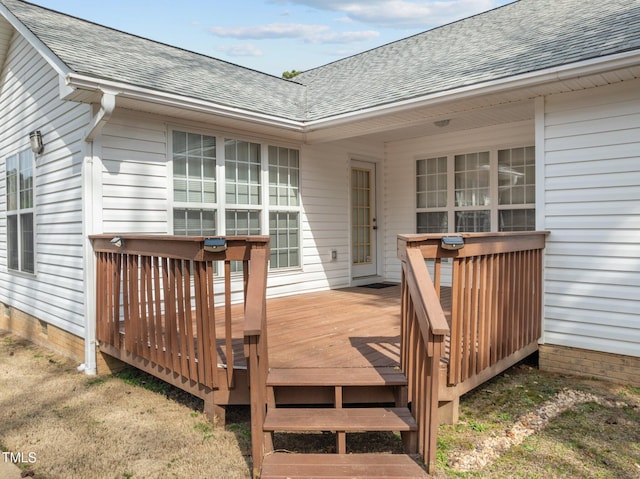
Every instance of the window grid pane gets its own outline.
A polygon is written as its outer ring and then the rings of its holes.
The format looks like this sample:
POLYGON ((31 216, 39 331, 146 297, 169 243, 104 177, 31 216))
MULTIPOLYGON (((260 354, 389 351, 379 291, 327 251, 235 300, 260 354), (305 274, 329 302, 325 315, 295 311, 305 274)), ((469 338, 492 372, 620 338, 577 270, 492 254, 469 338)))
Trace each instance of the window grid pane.
POLYGON ((174 201, 192 203, 216 203, 216 174, 215 137, 189 133, 173 131, 173 169, 174 201))
POLYGON ((215 210, 196 209, 186 209, 176 208, 174 211, 174 235, 201 236, 211 236, 216 235, 216 214, 215 210))
POLYGON ((433 158, 417 160, 417 178, 416 182, 417 200, 417 208, 441 208, 447 206, 447 157, 439 157, 433 158))
POLYGON ((225 139, 225 165, 226 187, 226 203, 232 204, 261 205, 261 168, 260 145, 239 140, 225 139))
POLYGON ((271 254, 271 258, 270 269, 294 267, 300 266, 299 218, 298 213, 288 212, 272 212, 269 216, 269 227, 271 254))
POLYGON ((481 211, 459 211, 455 212, 455 217, 456 225, 455 232, 491 232, 490 217, 490 210, 483 210, 481 211))
POLYGON ((260 211, 234 210, 227 210, 225 214, 225 219, 226 235, 231 236, 235 236, 260 235, 261 231, 260 220, 260 211))
POLYGON ((486 206, 490 205, 490 157, 489 152, 483 152, 479 153, 473 153, 455 156, 455 207, 469 207, 486 206))
POLYGON ((512 205, 535 204, 535 147, 523 147, 498 151, 498 173, 499 205, 512 205))
POLYGON ((531 208, 527 209, 519 209, 499 210, 499 231, 511 232, 516 231, 531 231, 535 230, 535 209, 531 208))
POLYGON ((299 206, 299 154, 298 150, 279 147, 269 146, 269 204, 276 206, 288 206, 295 207, 299 206))
POLYGON ((33 156, 31 150, 25 150, 6 159, 6 176, 7 226, 7 263, 8 269, 30 273, 35 273, 34 209, 34 177, 33 156))
POLYGON ((448 214, 445 210, 444 212, 421 212, 417 213, 417 233, 425 234, 430 233, 444 233, 448 232, 448 214))
MULTIPOLYGON (((226 236, 237 236, 258 235, 261 233, 260 218, 260 211, 234 210, 227 210, 225 213, 225 218, 226 236)), ((242 271, 242 261, 232 261, 230 265, 232 272, 238 272, 242 271)))

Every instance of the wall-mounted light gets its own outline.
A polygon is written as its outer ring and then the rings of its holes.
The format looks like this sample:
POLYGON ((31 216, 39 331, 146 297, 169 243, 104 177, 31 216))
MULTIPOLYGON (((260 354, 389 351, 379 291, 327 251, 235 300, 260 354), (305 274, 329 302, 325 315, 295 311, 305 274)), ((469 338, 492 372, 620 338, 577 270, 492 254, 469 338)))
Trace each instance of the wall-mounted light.
POLYGON ((29 133, 29 138, 32 152, 36 154, 41 154, 44 150, 44 146, 42 136, 40 130, 35 130, 29 133))
POLYGON ((123 244, 123 239, 117 236, 110 240, 111 244, 112 244, 118 248, 121 248, 123 244))
POLYGON ((441 128, 444 127, 448 126, 450 122, 450 119, 444 119, 442 120, 434 121, 434 125, 441 128))

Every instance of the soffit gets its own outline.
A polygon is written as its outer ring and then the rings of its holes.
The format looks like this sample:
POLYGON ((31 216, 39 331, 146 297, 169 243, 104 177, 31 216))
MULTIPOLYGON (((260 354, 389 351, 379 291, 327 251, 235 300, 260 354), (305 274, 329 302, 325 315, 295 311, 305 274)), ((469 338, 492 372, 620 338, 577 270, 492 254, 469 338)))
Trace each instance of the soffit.
POLYGON ((358 137, 362 139, 379 142, 395 141, 448 132, 459 131, 493 125, 534 119, 533 101, 536 97, 586 89, 640 78, 640 65, 608 72, 551 82, 533 87, 519 89, 487 95, 481 95, 459 101, 446 101, 446 97, 440 102, 418 107, 399 110, 387 114, 383 113, 363 119, 350 121, 338 122, 325 126, 321 122, 314 128, 307 131, 307 141, 311 143, 330 141, 358 137), (433 122, 446 119, 450 120, 446 127, 438 127, 433 122))

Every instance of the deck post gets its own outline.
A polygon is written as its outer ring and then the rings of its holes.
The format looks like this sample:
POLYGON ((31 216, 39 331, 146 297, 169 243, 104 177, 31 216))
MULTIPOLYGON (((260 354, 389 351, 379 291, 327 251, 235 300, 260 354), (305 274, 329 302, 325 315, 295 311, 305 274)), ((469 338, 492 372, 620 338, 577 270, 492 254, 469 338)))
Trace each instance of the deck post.
POLYGON ((448 401, 439 401, 438 411, 439 425, 453 425, 458 423, 459 417, 459 396, 448 401))

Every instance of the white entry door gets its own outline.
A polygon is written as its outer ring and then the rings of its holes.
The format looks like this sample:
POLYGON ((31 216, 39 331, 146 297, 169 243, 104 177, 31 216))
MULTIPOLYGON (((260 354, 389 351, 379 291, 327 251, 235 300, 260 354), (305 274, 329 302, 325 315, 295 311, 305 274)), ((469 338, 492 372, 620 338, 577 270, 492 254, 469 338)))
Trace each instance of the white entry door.
POLYGON ((351 189, 351 243, 352 277, 357 278, 377 275, 377 243, 376 194, 375 190, 376 180, 375 163, 357 161, 353 161, 351 165, 350 179, 351 189))

